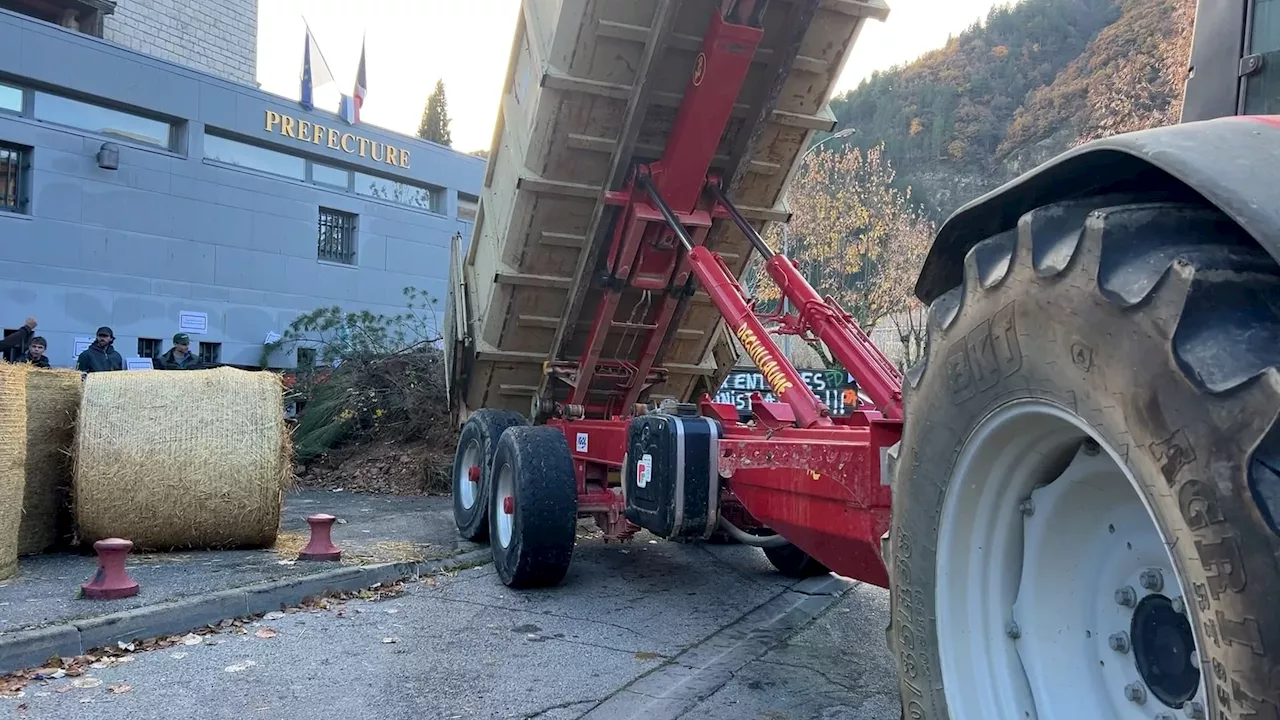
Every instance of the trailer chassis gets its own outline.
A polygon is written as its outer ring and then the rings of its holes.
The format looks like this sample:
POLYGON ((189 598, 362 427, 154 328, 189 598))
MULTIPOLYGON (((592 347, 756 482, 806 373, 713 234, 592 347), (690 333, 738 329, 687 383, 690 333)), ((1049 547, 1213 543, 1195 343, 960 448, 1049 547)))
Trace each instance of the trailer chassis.
MULTIPOLYGON (((616 211, 601 284, 605 296, 598 304, 586 346, 577 359, 547 362, 545 392, 533 399, 532 420, 563 432, 571 457, 577 488, 576 515, 594 518, 608 540, 627 540, 640 528, 628 520, 623 489, 629 426, 652 409, 641 401, 647 390, 667 376, 660 363, 682 309, 699 285, 705 291, 782 402, 765 402, 758 393, 752 397, 752 420, 743 423, 734 405, 716 403, 705 393, 695 408, 683 403, 682 412, 715 419, 722 435, 713 443, 719 501, 711 504, 704 540, 726 523, 742 531, 768 530, 840 575, 887 587, 889 578, 880 555, 880 539, 889 527, 891 493, 884 452, 900 438, 902 427, 901 374, 888 362, 845 310, 810 286, 793 262, 774 252, 728 197, 711 164, 759 41, 765 0, 725 0, 712 18, 661 160, 634 166, 622 190, 606 192, 605 202, 616 211), (873 402, 837 418, 813 394, 770 337, 769 330, 823 342, 873 402), (731 220, 766 259, 765 268, 796 312, 761 315, 722 259, 705 246, 714 221, 731 220), (636 357, 605 359, 606 338, 617 327, 644 337, 636 357), (627 290, 658 298, 645 309, 643 322, 620 318, 620 301, 627 290)), ((515 516, 514 498, 505 496, 492 510, 515 516)))

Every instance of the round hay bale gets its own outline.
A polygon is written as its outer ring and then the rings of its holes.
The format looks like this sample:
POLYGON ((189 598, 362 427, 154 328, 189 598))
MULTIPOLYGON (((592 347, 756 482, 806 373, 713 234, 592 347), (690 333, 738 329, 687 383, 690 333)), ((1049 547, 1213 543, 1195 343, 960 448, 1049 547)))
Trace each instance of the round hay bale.
POLYGON ((282 385, 276 373, 244 371, 226 367, 208 370, 93 373, 86 377, 76 439, 73 504, 79 539, 87 544, 110 536, 130 539, 138 550, 158 550, 271 546, 276 538, 285 490, 292 469, 288 434, 284 420, 282 385))
POLYGON ((19 528, 22 520, 27 437, 26 430, 26 377, 30 370, 28 365, 11 365, 0 361, 0 580, 12 577, 17 571, 19 528))
POLYGON ((79 371, 58 369, 31 369, 26 378, 26 413, 27 447, 22 517, 19 532, 18 555, 40 554, 54 545, 70 523, 67 502, 70 487, 71 451, 75 435, 75 420, 79 408, 83 377, 79 371))

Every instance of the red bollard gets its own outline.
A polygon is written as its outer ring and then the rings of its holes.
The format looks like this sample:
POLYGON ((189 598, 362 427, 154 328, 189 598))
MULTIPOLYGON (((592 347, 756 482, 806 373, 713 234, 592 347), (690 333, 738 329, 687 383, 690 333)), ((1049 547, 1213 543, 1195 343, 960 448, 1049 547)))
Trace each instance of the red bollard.
POLYGON ((139 591, 139 584, 130 577, 125 566, 126 556, 134 545, 129 539, 109 538, 95 542, 93 546, 98 556, 99 566, 92 580, 81 585, 83 597, 94 599, 121 599, 136 595, 139 591))
POLYGON ((341 550, 331 541, 331 529, 337 518, 327 514, 315 514, 307 518, 311 531, 308 543, 299 554, 299 560, 339 560, 341 556, 341 550))

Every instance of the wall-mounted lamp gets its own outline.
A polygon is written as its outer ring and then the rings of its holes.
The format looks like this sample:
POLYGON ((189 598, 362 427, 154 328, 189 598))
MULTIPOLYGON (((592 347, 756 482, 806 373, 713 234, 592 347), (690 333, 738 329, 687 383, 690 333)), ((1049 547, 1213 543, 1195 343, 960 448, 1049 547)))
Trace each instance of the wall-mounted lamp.
POLYGON ((97 155, 97 163, 100 168, 108 170, 116 170, 119 166, 119 147, 113 143, 107 142, 102 145, 97 155))

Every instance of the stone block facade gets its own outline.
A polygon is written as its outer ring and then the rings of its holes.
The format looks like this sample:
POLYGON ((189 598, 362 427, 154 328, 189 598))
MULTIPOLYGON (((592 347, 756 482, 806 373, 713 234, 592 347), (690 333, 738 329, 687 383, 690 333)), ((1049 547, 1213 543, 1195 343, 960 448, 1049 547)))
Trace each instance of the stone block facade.
POLYGON ((256 86, 257 0, 117 0, 115 12, 104 18, 103 38, 131 49, 210 73, 234 82, 256 86))

